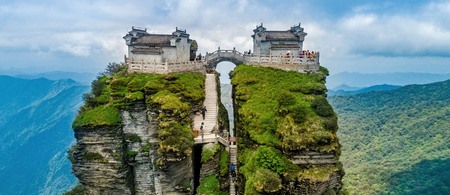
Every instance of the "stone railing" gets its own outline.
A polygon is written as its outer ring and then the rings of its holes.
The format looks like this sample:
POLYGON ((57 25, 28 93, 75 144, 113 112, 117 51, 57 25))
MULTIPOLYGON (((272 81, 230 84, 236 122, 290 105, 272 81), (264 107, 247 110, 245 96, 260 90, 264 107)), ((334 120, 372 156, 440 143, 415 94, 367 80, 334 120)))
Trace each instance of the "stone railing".
POLYGON ((305 55, 295 56, 262 56, 248 55, 244 55, 244 63, 250 65, 276 68, 288 71, 291 70, 301 72, 313 71, 314 72, 319 70, 319 55, 315 55, 314 58, 305 55))
POLYGON ((152 62, 141 60, 135 60, 128 58, 126 58, 126 63, 128 67, 128 72, 130 73, 134 72, 151 73, 165 74, 175 72, 199 72, 204 73, 206 70, 204 65, 202 61, 175 62, 152 62))
POLYGON ((235 58, 243 60, 243 56, 245 55, 238 51, 233 48, 233 50, 221 50, 219 47, 219 49, 211 53, 207 53, 205 57, 206 61, 212 60, 220 57, 231 58, 235 58))
POLYGON ((207 54, 199 60, 184 62, 153 62, 141 60, 135 60, 127 57, 125 60, 128 67, 128 72, 133 73, 131 72, 154 73, 165 74, 175 72, 198 72, 205 73, 206 69, 205 65, 217 63, 220 60, 230 60, 234 63, 242 63, 250 65, 265 67, 270 67, 280 69, 287 71, 308 72, 315 72, 319 70, 320 63, 319 62, 319 55, 318 51, 313 57, 311 55, 285 56, 263 56, 248 54, 243 54, 235 49, 231 50, 221 50, 220 49, 207 54))

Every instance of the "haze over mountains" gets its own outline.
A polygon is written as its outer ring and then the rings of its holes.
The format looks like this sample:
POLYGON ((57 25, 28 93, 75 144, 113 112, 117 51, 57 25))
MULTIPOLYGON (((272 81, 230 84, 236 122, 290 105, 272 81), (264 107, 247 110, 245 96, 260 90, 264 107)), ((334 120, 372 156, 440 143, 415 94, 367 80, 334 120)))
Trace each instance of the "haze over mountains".
POLYGON ((359 73, 341 72, 343 73, 333 74, 327 77, 327 84, 328 89, 338 90, 334 88, 344 85, 349 86, 349 87, 364 88, 376 85, 380 85, 385 84, 402 86, 412 84, 424 84, 442 81, 450 79, 450 74, 443 74, 421 73, 409 73, 405 72, 399 73, 359 73))
POLYGON ((88 90, 88 86, 79 84, 72 80, 63 80, 53 81, 41 78, 32 80, 16 78, 8 76, 0 76, 0 179, 2 183, 0 190, 0 194, 60 194, 75 184, 76 180, 71 173, 71 166, 66 153, 68 149, 74 141, 73 132, 71 128, 71 124, 82 101, 82 94, 88 90))

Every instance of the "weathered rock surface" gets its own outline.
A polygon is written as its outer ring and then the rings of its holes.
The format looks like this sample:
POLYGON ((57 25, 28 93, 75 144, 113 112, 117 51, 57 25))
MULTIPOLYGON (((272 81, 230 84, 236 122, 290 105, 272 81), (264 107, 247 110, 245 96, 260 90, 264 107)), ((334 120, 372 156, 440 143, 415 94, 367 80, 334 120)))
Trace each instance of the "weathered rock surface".
MULTIPOLYGON (((212 159, 207 161, 207 162, 202 163, 202 165, 200 171, 200 180, 210 175, 213 175, 218 173, 219 157, 219 155, 215 155, 212 159)), ((215 147, 215 144, 213 143, 209 143, 204 145, 203 144, 203 149, 211 149, 215 147)), ((216 152, 219 153, 221 152, 216 152)))
POLYGON ((156 152, 159 146, 158 131, 158 122, 156 119, 156 113, 151 111, 146 108, 145 104, 134 104, 127 109, 121 111, 121 115, 123 126, 111 127, 81 128, 75 130, 75 136, 77 140, 76 150, 73 154, 75 161, 73 164, 73 171, 85 188, 86 194, 191 194, 192 184, 192 163, 190 158, 172 161, 168 161, 164 167, 157 167, 157 160, 161 156, 156 152), (88 159, 91 154, 99 154, 102 156, 94 155, 95 159, 88 159))
POLYGON ((337 171, 333 173, 327 181, 319 182, 298 182, 300 181, 292 182, 287 182, 283 183, 283 186, 285 186, 285 194, 312 194, 316 195, 327 194, 338 194, 338 193, 342 187, 342 183, 341 181, 344 174, 342 171, 337 171))
POLYGON ((76 149, 73 154, 74 160, 73 167, 73 171, 85 189, 86 194, 131 194, 131 189, 127 182, 127 176, 129 173, 129 168, 122 161, 123 152, 122 143, 122 137, 123 135, 121 127, 99 127, 95 128, 91 128, 75 129, 75 136, 77 140, 76 149))

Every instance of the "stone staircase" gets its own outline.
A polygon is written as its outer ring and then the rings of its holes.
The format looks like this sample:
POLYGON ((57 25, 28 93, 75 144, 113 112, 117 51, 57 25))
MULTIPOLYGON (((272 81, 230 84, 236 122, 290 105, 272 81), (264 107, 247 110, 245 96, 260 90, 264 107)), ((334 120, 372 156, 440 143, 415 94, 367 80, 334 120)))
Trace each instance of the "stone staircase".
MULTIPOLYGON (((195 139, 195 143, 198 144, 215 142, 219 142, 223 144, 229 148, 230 160, 230 167, 233 162, 236 166, 236 173, 238 172, 237 161, 237 147, 236 142, 232 144, 228 142, 228 138, 219 137, 216 133, 218 126, 218 119, 217 121, 218 113, 218 97, 215 74, 206 74, 205 85, 205 97, 204 106, 206 106, 207 111, 205 115, 205 119, 203 119, 201 113, 194 116, 194 130, 200 130, 201 123, 203 122, 204 124, 203 132, 200 132, 198 136, 195 139)), ((237 193, 236 191, 235 182, 232 177, 230 172, 230 187, 229 191, 231 195, 235 195, 237 193)))
POLYGON ((199 136, 195 137, 195 143, 208 143, 217 141, 217 135, 212 131, 217 129, 218 103, 217 105, 218 97, 215 74, 206 74, 205 85, 205 97, 204 106, 206 106, 207 111, 205 115, 204 121, 201 114, 197 114, 194 118, 194 129, 199 130, 202 122, 204 123, 203 132, 199 132, 199 136))
MULTIPOLYGON (((237 145, 231 145, 229 146, 230 162, 230 166, 233 162, 236 167, 235 169, 236 175, 238 175, 237 156, 237 145)), ((229 188, 230 195, 234 195, 237 194, 235 186, 236 180, 238 178, 234 178, 234 182, 231 173, 230 175, 230 190, 229 188)))

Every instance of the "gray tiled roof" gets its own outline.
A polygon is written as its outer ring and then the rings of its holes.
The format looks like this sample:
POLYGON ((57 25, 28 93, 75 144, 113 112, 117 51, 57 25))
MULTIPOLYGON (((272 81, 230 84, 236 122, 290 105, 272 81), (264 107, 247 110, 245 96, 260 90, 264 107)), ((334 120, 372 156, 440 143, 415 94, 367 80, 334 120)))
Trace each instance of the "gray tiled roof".
POLYGON ((170 46, 170 41, 172 37, 172 35, 163 35, 153 34, 149 34, 138 38, 138 39, 131 44, 136 45, 142 46, 159 47, 163 47, 170 46))
POLYGON ((267 35, 266 38, 267 41, 272 41, 276 40, 285 41, 297 41, 300 39, 294 35, 291 31, 266 31, 262 33, 264 33, 267 35))
POLYGON ((269 47, 274 48, 281 48, 279 49, 284 48, 300 48, 298 44, 273 44, 269 47))

